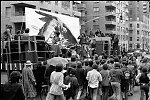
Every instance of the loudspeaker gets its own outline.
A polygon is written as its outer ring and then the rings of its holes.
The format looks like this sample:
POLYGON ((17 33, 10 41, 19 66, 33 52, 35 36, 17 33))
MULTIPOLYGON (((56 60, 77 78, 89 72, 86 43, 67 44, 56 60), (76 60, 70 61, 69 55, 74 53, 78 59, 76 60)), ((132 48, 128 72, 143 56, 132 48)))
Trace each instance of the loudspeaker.
POLYGON ((103 41, 96 41, 96 53, 99 55, 101 55, 103 51, 103 41))
POLYGON ((108 56, 109 54, 110 49, 108 41, 96 41, 96 53, 99 55, 101 55, 104 51, 108 56))

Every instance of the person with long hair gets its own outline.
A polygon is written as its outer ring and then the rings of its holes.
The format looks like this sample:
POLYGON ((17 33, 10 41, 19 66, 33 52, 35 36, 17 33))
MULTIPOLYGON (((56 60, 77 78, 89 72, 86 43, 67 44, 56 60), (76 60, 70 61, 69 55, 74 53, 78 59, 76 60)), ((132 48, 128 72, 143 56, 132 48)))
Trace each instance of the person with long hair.
POLYGON ((10 79, 8 83, 1 85, 1 94, 0 92, 1 96, 1 100, 25 100, 25 97, 23 91, 22 85, 19 83, 21 78, 21 73, 18 71, 13 71, 10 75, 10 79))

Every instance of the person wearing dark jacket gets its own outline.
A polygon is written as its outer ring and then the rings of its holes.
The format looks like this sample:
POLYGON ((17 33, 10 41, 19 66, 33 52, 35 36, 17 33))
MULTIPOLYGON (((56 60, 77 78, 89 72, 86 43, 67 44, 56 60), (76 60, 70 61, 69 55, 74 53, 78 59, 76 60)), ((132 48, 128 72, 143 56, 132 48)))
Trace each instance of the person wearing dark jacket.
POLYGON ((64 90, 64 95, 66 96, 66 100, 68 100, 72 97, 73 100, 76 100, 75 96, 76 97, 77 90, 79 86, 79 84, 77 78, 75 77, 76 71, 76 70, 72 68, 70 71, 70 74, 65 77, 64 84, 70 84, 70 88, 69 88, 66 90, 64 90))
POLYGON ((120 95, 121 91, 121 87, 120 89, 121 83, 121 78, 123 77, 123 73, 121 69, 120 68, 120 63, 118 62, 116 62, 114 66, 114 67, 115 68, 110 70, 110 74, 111 80, 110 78, 112 88, 114 93, 113 96, 114 96, 119 100, 121 99, 121 93, 120 95))
POLYGON ((81 94, 83 91, 83 87, 85 83, 86 77, 84 74, 84 69, 82 67, 82 63, 81 62, 77 62, 76 76, 78 80, 79 84, 79 90, 78 91, 77 100, 80 99, 81 94))
POLYGON ((10 81, 8 83, 1 85, 1 100, 25 100, 25 96, 24 95, 22 86, 19 82, 20 78, 21 80, 21 76, 20 72, 16 71, 13 71, 10 75, 10 81))
POLYGON ((146 95, 146 99, 145 100, 150 100, 148 99, 149 97, 149 93, 148 95, 149 91, 150 79, 150 73, 148 73, 148 71, 146 67, 143 67, 142 70, 142 72, 137 75, 135 79, 136 79, 136 81, 140 83, 140 87, 141 93, 140 100, 144 100, 144 94, 146 95))
POLYGON ((123 100, 128 100, 128 98, 127 94, 129 90, 129 85, 130 79, 131 79, 133 75, 132 74, 132 70, 127 67, 128 64, 127 61, 124 61, 122 62, 123 66, 121 69, 123 73, 124 76, 121 80, 121 90, 123 93, 123 100))
POLYGON ((48 89, 49 89, 51 85, 50 80, 51 73, 55 70, 55 66, 51 65, 50 66, 48 65, 47 64, 46 69, 44 75, 44 77, 47 83, 48 87, 48 89))

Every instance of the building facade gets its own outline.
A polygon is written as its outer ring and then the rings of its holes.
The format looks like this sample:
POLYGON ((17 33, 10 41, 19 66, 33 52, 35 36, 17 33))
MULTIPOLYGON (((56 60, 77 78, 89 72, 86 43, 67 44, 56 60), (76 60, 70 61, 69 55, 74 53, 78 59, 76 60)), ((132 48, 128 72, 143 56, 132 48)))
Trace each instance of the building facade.
POLYGON ((13 27, 12 30, 12 32, 13 34, 17 32, 17 31, 22 29, 23 31, 26 27, 25 26, 25 7, 27 7, 35 9, 43 10, 44 11, 56 13, 66 15, 80 18, 81 14, 77 9, 77 7, 75 6, 73 1, 2 1, 1 4, 1 33, 3 33, 6 29, 7 26, 10 25, 13 27))
POLYGON ((98 30, 105 34, 114 34, 118 36, 119 38, 119 42, 120 48, 121 50, 125 49, 127 52, 128 48, 128 27, 129 29, 128 22, 129 24, 128 15, 128 2, 126 1, 84 1, 83 4, 85 4, 86 8, 84 12, 85 12, 85 22, 89 22, 84 24, 83 23, 84 30, 86 34, 89 34, 92 29, 92 32, 96 32, 98 30), (120 19, 120 16, 122 16, 122 19, 120 19), (95 20, 91 20, 94 19, 96 19, 95 20), (94 18, 99 18, 97 19, 94 18))
POLYGON ((150 50, 150 37, 149 39, 150 35, 150 19, 149 6, 149 2, 147 1, 129 1, 129 17, 130 21, 129 26, 129 49, 137 49, 150 50))

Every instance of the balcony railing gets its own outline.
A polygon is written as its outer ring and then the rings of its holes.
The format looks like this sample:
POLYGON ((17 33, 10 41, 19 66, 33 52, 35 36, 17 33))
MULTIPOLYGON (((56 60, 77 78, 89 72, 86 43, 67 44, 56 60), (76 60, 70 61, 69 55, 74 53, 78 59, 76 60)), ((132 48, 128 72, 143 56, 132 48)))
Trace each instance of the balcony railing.
POLYGON ((114 28, 106 28, 106 31, 116 31, 116 29, 114 28))
POLYGON ((25 15, 25 11, 17 11, 16 13, 15 11, 15 16, 24 16, 25 15))
POLYGON ((113 1, 106 1, 106 3, 113 3, 113 1))
POLYGON ((110 19, 106 18, 106 21, 112 21, 116 22, 116 20, 114 19, 110 19))
POLYGON ((115 10, 106 10, 106 12, 116 13, 115 12, 115 10))

